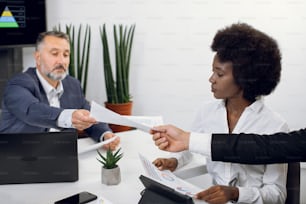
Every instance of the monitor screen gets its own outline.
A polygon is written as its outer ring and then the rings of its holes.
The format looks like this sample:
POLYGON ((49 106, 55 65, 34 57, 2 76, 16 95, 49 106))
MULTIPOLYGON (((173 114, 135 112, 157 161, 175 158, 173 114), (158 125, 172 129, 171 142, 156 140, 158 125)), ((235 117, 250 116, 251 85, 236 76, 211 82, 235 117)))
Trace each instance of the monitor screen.
POLYGON ((46 11, 45 0, 0 0, 0 46, 13 46, 11 47, 20 46, 32 46, 35 44, 38 34, 46 30, 46 11))

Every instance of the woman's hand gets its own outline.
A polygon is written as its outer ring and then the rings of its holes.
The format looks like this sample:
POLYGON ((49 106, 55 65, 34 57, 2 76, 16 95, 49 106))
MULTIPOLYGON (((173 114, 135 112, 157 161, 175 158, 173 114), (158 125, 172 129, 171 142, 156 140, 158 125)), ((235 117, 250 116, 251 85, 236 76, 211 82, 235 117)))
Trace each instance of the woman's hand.
POLYGON ((176 158, 158 158, 152 162, 159 170, 168 170, 173 171, 177 168, 178 162, 176 158))

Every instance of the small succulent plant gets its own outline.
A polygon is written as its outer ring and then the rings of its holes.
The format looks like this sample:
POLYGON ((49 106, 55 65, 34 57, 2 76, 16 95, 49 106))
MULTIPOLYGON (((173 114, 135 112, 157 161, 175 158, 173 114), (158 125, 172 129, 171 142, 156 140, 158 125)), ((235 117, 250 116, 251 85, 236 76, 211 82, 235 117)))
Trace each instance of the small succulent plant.
POLYGON ((97 152, 99 156, 100 157, 96 159, 103 165, 103 167, 107 169, 111 169, 117 167, 117 162, 123 157, 123 153, 120 153, 121 148, 120 147, 117 151, 113 152, 112 150, 108 149, 106 152, 106 156, 103 156, 102 153, 97 150, 97 152))

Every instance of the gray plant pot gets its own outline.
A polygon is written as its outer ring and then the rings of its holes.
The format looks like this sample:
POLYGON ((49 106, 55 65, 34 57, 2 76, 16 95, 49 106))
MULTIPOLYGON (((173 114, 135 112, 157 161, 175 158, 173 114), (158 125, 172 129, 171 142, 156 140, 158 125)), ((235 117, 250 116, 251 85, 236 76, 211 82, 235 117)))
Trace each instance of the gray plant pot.
POLYGON ((102 165, 101 172, 101 176, 102 184, 109 185, 118 185, 121 181, 121 177, 120 168, 118 165, 116 168, 110 169, 105 169, 102 165))

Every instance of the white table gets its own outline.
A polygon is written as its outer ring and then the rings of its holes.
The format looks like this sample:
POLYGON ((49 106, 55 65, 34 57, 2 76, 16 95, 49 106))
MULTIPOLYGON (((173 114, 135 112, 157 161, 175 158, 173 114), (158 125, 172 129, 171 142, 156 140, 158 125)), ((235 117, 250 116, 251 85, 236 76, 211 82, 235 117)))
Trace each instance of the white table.
MULTIPOLYGON (((121 169, 121 182, 119 185, 111 186, 107 186, 101 183, 101 165, 96 159, 97 155, 96 150, 79 155, 79 179, 77 182, 59 183, 33 184, 24 184, 0 185, 0 203, 13 204, 47 204, 82 191, 87 191, 109 200, 114 204, 137 204, 140 198, 140 193, 144 188, 139 179, 140 174, 145 174, 138 155, 139 152, 152 161, 158 157, 167 156, 169 153, 161 151, 154 145, 151 135, 138 130, 133 130, 126 132, 118 133, 121 139, 121 145, 124 156, 118 163, 121 169)), ((85 146, 95 143, 89 138, 85 138, 83 139, 79 139, 78 144, 80 146, 85 146)), ((185 170, 201 164, 203 165, 203 160, 195 159, 191 164, 184 168, 185 170)), ((196 178, 189 181, 204 183, 196 178)), ((211 181, 208 180, 203 182, 209 187, 211 181)), ((181 171, 185 176, 185 171, 181 171)))

